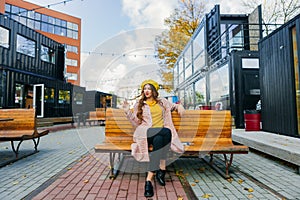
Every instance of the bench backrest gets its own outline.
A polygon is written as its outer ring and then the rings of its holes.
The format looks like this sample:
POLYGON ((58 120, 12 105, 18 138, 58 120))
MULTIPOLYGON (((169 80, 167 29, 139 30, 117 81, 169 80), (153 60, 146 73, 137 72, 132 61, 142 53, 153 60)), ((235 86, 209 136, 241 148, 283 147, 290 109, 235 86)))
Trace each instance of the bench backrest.
POLYGON ((10 121, 6 121, 0 122, 0 130, 35 130, 36 128, 36 122, 35 109, 0 109, 0 118, 11 118, 14 120, 10 121))
MULTIPOLYGON (((231 116, 230 111, 202 110, 186 110, 182 119, 177 112, 172 112, 172 117, 174 125, 182 142, 197 143, 201 143, 205 140, 207 141, 211 139, 217 144, 219 139, 222 144, 225 140, 231 142, 231 116)), ((106 141, 112 143, 117 143, 115 144, 132 142, 132 136, 134 129, 133 127, 126 117, 122 109, 116 109, 108 108, 106 111, 106 122, 105 131, 106 141)))
POLYGON ((90 111, 89 114, 89 118, 92 119, 101 119, 105 120, 106 114, 105 110, 103 109, 105 108, 96 108, 96 111, 90 111))

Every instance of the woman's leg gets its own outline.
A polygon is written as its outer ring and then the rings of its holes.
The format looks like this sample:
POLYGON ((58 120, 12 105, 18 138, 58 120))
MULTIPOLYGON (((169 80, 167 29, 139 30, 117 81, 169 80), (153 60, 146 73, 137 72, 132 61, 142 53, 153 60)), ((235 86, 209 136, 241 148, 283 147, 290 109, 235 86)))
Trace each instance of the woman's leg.
POLYGON ((152 144, 153 146, 153 150, 150 155, 150 165, 149 167, 150 171, 154 171, 159 169, 163 169, 164 170, 166 166, 165 161, 170 147, 171 139, 171 133, 170 129, 166 128, 152 128, 148 130, 148 135, 152 135, 151 136, 148 140, 148 145, 152 144))
POLYGON ((149 168, 151 172, 149 172, 147 178, 151 178, 151 180, 153 176, 153 172, 156 171, 156 178, 159 184, 163 186, 165 185, 166 162, 167 153, 168 153, 170 147, 171 139, 171 132, 169 129, 165 128, 156 129, 154 128, 155 129, 151 129, 148 131, 148 135, 152 136, 148 139, 148 145, 151 144, 153 145, 153 150, 150 155, 150 161, 149 168))

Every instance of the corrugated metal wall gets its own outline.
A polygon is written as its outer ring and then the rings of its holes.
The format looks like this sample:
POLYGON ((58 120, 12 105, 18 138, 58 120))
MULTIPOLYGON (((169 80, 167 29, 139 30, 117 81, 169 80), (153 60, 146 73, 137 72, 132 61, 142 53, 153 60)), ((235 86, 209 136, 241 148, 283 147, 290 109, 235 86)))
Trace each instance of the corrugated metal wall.
MULTIPOLYGON (((295 93, 295 81, 293 65, 292 43, 291 36, 291 27, 296 26, 300 27, 300 15, 265 38, 259 43, 260 61, 260 79, 261 87, 262 109, 262 130, 277 133, 285 135, 296 136, 298 135, 297 130, 296 104, 295 93)), ((299 40, 298 41, 298 47, 300 47, 299 40)))
POLYGON ((64 49, 63 45, 23 25, 1 14, 0 17, 0 26, 9 30, 10 34, 9 48, 0 48, 0 53, 1 57, 0 62, 0 66, 6 67, 18 71, 23 71, 32 74, 43 76, 49 78, 58 79, 63 81, 64 59, 64 49), (18 34, 31 40, 36 43, 36 53, 35 57, 33 57, 20 53, 16 51, 17 36, 18 34), (43 45, 53 49, 56 57, 56 63, 45 62, 41 60, 41 56, 40 52, 41 45, 43 45))

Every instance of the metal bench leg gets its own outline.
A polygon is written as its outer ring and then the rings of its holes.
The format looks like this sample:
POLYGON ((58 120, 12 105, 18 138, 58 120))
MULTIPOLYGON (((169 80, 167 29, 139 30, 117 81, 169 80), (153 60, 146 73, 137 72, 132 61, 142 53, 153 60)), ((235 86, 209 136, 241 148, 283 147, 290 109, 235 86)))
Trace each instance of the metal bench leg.
POLYGON ((213 154, 210 154, 210 158, 209 162, 212 166, 213 162, 213 154))
POLYGON ((226 168, 226 172, 225 176, 229 178, 230 178, 229 173, 229 169, 232 163, 233 159, 233 154, 230 154, 230 158, 228 162, 227 155, 226 154, 222 154, 224 155, 225 166, 226 168))
POLYGON ((17 149, 15 149, 14 145, 14 141, 11 141, 11 143, 12 149, 16 156, 17 159, 18 157, 19 150, 21 143, 24 141, 22 140, 21 139, 17 146, 17 149))
POLYGON ((114 162, 116 153, 112 152, 110 152, 109 155, 110 159, 109 157, 110 161, 110 176, 109 177, 110 179, 114 179, 115 178, 114 171, 114 162))
POLYGON ((123 165, 124 157, 122 153, 120 153, 110 152, 110 166, 111 170, 109 178, 112 179, 116 179, 117 176, 119 172, 119 170, 122 166, 123 165), (115 164, 116 154, 118 154, 117 162, 115 164))
POLYGON ((207 158, 203 158, 203 160, 207 163, 216 171, 226 179, 230 178, 229 171, 229 169, 232 163, 233 159, 233 154, 230 154, 230 158, 229 161, 226 154, 222 154, 224 155, 225 169, 225 174, 223 169, 222 171, 218 166, 214 165, 213 158, 213 154, 210 154, 210 159, 208 160, 207 158))
POLYGON ((40 140, 40 137, 38 137, 37 142, 34 138, 32 139, 34 143, 35 152, 37 152, 37 148, 39 144, 40 140))

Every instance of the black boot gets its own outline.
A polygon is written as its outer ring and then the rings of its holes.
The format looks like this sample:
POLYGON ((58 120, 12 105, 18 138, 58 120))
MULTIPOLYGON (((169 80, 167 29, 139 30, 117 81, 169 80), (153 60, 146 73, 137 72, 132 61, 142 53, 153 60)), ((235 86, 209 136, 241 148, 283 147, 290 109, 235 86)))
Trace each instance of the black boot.
POLYGON ((145 184, 145 189, 144 196, 147 197, 152 197, 154 195, 153 188, 151 181, 146 181, 145 184))
POLYGON ((161 186, 165 186, 165 178, 166 170, 162 170, 160 169, 156 171, 156 179, 161 186))

